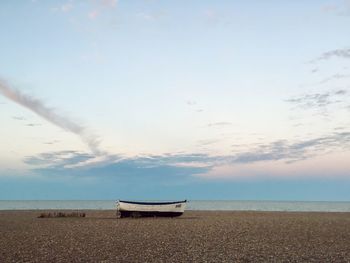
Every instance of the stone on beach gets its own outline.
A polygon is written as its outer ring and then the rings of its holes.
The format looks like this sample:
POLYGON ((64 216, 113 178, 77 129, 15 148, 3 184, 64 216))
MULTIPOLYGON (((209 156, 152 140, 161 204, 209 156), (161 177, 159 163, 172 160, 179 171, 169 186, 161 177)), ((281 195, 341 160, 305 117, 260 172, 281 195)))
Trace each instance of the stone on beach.
POLYGON ((37 218, 39 211, 0 211, 0 262, 7 262, 190 262, 331 262, 350 262, 350 213, 280 212, 214 212, 186 211, 184 215, 178 218, 161 218, 117 219, 113 210, 107 211, 84 211, 87 217, 45 218, 37 218))

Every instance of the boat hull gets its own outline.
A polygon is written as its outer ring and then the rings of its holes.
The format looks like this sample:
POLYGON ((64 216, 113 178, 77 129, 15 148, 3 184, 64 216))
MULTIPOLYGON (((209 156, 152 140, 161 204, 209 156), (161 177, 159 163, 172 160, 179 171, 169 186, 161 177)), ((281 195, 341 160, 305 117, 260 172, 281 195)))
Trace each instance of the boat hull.
POLYGON ((121 218, 128 217, 174 217, 181 216, 184 212, 186 204, 186 199, 185 201, 171 202, 140 202, 126 201, 118 200, 117 203, 117 213, 121 218))
POLYGON ((133 217, 133 218, 144 217, 177 217, 182 215, 184 213, 182 212, 149 212, 131 211, 119 211, 120 218, 133 217))

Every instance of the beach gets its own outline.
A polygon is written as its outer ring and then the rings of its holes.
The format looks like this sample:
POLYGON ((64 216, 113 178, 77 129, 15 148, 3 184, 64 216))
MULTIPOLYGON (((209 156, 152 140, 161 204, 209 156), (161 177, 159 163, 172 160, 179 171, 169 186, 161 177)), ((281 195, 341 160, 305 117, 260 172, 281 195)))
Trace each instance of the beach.
POLYGON ((85 217, 69 218, 37 218, 42 211, 0 211, 0 262, 234 262, 350 262, 350 213, 289 212, 186 211, 183 216, 176 218, 159 218, 117 219, 113 210, 106 211, 88 210, 85 217))

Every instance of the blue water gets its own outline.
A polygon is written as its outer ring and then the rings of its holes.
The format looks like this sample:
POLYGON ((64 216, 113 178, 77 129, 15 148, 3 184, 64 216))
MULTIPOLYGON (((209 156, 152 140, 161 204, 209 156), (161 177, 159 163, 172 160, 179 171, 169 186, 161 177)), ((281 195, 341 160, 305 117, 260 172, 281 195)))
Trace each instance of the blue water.
MULTIPOLYGON (((293 201, 206 201, 192 200, 187 203, 187 210, 211 210, 234 211, 304 211, 337 212, 350 212, 350 202, 315 202, 293 201)), ((115 200, 95 200, 53 201, 55 200, 45 201, 42 200, 38 201, 0 201, 0 210, 26 210, 49 209, 83 209, 102 210, 115 209, 115 200)))

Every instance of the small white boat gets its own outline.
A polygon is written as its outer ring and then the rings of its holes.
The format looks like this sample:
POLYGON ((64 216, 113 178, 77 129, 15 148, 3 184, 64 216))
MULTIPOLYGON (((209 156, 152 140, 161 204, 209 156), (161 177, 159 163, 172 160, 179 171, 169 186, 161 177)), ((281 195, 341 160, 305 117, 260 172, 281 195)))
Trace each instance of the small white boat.
POLYGON ((171 217, 181 216, 184 212, 187 200, 182 201, 166 202, 144 202, 130 201, 118 200, 116 206, 117 204, 117 215, 121 217, 121 218, 126 217, 148 217, 152 216, 171 217))

